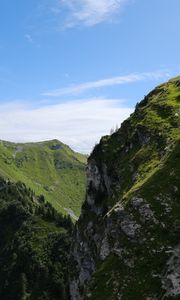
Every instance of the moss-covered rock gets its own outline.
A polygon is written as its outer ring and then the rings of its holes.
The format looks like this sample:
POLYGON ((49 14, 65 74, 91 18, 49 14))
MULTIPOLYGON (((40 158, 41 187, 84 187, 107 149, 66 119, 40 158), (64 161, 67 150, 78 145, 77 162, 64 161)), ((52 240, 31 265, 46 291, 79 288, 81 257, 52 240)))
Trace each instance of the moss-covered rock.
POLYGON ((88 179, 86 200, 82 208, 82 213, 76 227, 74 242, 72 246, 72 255, 74 262, 70 287, 72 300, 86 299, 95 300, 119 300, 180 299, 180 277, 179 258, 180 237, 179 233, 180 207, 180 76, 164 84, 160 85, 151 92, 137 105, 134 113, 122 124, 121 128, 111 135, 102 138, 100 142, 94 149, 88 160, 88 179))

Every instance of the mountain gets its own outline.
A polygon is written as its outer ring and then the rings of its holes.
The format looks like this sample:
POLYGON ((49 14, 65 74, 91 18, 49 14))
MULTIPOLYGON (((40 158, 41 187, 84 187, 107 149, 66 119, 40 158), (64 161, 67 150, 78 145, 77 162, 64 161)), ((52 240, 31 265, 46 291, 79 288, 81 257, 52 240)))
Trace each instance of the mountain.
POLYGON ((66 217, 56 212, 54 208, 45 200, 43 196, 37 197, 32 190, 28 188, 22 183, 13 183, 8 180, 0 179, 0 299, 5 300, 65 300, 69 299, 68 292, 68 253, 70 245, 73 226, 71 222, 70 217, 66 217))
POLYGON ((122 124, 121 128, 111 135, 103 137, 88 159, 87 176, 87 192, 81 215, 77 223, 71 248, 72 264, 70 286, 71 300, 77 300, 84 299, 95 300, 143 300, 180 299, 180 76, 159 86, 152 91, 137 105, 133 114, 122 124))
POLYGON ((35 191, 37 195, 43 194, 50 203, 59 211, 70 214, 76 220, 78 215, 79 217, 81 205, 84 200, 85 190, 85 171, 87 156, 75 152, 66 145, 57 140, 51 140, 53 141, 48 141, 36 143, 24 143, 26 144, 19 143, 17 144, 4 141, 0 141, 0 177, 8 178, 12 181, 20 181, 24 183, 29 187, 35 191))

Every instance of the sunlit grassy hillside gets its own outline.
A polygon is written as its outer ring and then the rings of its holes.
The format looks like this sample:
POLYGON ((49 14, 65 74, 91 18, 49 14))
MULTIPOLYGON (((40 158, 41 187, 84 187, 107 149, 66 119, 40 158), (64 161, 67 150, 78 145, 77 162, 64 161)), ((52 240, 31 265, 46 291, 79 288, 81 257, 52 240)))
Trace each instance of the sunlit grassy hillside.
POLYGON ((85 174, 86 156, 73 151, 66 145, 57 140, 35 143, 18 144, 2 141, 0 143, 0 175, 13 181, 20 181, 24 183, 38 194, 43 194, 50 203, 59 211, 65 213, 67 212, 73 216, 73 211, 76 216, 79 216, 81 204, 84 200, 85 188, 85 174))

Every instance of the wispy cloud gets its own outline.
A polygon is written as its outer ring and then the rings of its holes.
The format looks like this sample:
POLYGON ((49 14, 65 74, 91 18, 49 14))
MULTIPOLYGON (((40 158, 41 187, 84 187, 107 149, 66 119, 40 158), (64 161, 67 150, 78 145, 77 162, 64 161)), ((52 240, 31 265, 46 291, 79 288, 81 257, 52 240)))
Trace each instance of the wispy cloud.
POLYGON ((67 27, 72 27, 78 24, 82 24, 86 26, 93 26, 97 24, 105 21, 112 20, 112 17, 119 12, 122 7, 128 0, 60 0, 60 3, 67 7, 68 11, 68 16, 66 24, 67 27))
POLYGON ((33 39, 31 35, 29 34, 25 34, 25 36, 26 40, 30 43, 33 43, 33 39))
POLYGON ((44 140, 56 138, 69 145, 74 149, 81 152, 88 153, 94 145, 99 140, 102 135, 109 134, 110 129, 117 124, 119 125, 124 119, 128 117, 132 110, 131 108, 123 106, 121 99, 87 99, 82 100, 47 106, 39 108, 33 108, 17 103, 11 103, 0 106, 0 139, 23 142, 44 140))
POLYGON ((158 80, 162 78, 165 79, 169 77, 169 73, 166 71, 157 71, 155 72, 137 73, 125 75, 126 76, 118 76, 100 80, 87 82, 81 84, 75 85, 71 85, 67 87, 53 90, 41 93, 43 94, 41 95, 55 97, 65 95, 76 95, 86 91, 99 88, 104 87, 119 85, 135 82, 147 80, 158 80))

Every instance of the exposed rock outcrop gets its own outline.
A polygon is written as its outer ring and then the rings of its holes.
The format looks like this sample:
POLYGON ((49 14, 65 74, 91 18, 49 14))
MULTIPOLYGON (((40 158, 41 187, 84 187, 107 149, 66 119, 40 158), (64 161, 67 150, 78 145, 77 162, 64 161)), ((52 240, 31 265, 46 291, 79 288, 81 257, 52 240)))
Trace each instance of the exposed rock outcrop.
POLYGON ((180 107, 180 78, 176 78, 165 84, 158 87, 146 97, 136 108, 135 113, 128 118, 117 132, 110 136, 103 137, 89 158, 87 172, 87 189, 86 200, 82 208, 82 212, 75 230, 71 253, 73 259, 72 276, 70 280, 71 300, 114 300, 118 299, 125 300, 179 299, 180 295, 180 241, 178 223, 180 216, 180 195, 179 191, 180 183, 180 133, 178 129, 180 124, 180 116, 174 117, 180 107))

